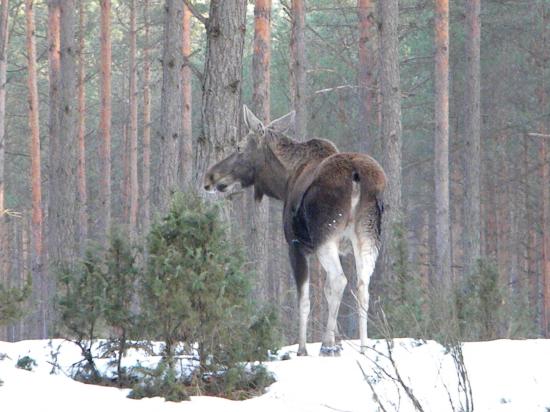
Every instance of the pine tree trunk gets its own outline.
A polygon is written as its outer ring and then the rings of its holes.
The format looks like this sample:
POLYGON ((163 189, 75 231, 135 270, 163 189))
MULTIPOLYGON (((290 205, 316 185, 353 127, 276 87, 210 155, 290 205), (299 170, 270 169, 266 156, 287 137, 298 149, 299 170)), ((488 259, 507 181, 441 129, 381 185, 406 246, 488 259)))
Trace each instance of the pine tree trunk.
MULTIPOLYGON (((60 52, 60 5, 59 0, 48 0, 48 68, 49 72, 48 127, 49 152, 48 159, 48 180, 47 203, 48 210, 46 223, 47 269, 49 276, 48 281, 48 296, 53 296, 55 288, 54 280, 51 275, 59 263, 60 256, 58 250, 60 246, 61 230, 63 207, 60 211, 60 201, 62 197, 64 181, 60 167, 64 154, 64 149, 60 132, 60 113, 61 109, 60 88, 61 65, 60 52)), ((24 329, 21 325, 21 333, 24 337, 24 329)))
POLYGON ((270 74, 271 52, 271 0, 257 0, 255 4, 254 13, 255 18, 254 23, 254 36, 252 66, 252 78, 253 82, 252 101, 254 113, 267 125, 270 120, 270 74))
POLYGON ((381 266, 382 276, 388 279, 394 278, 395 254, 392 245, 398 226, 402 224, 401 179, 401 150, 402 144, 401 101, 398 44, 398 0, 387 0, 380 3, 380 15, 381 19, 380 32, 381 82, 380 86, 382 98, 382 140, 384 156, 384 167, 387 177, 387 185, 385 190, 384 199, 385 210, 382 221, 382 245, 381 266))
POLYGON ((183 2, 176 0, 165 0, 162 60, 163 75, 162 79, 161 102, 160 149, 160 166, 157 178, 158 202, 161 213, 167 210, 173 193, 177 190, 178 164, 179 145, 182 138, 182 115, 181 111, 183 106, 182 79, 182 69, 183 62, 182 49, 183 2))
MULTIPOLYGON (((11 229, 10 230, 10 252, 11 250, 10 269, 11 273, 10 276, 11 284, 15 286, 22 286, 25 280, 24 277, 24 273, 26 273, 23 262, 23 236, 22 234, 24 227, 20 219, 11 219, 10 222, 11 229)), ((24 328, 23 319, 22 319, 12 326, 10 335, 10 340, 14 341, 17 340, 27 338, 24 333, 24 328)))
POLYGON ((142 220, 142 233, 148 233, 150 225, 150 205, 151 201, 150 184, 151 156, 151 150, 150 146, 151 138, 151 102, 150 87, 151 77, 150 54, 150 38, 149 33, 150 29, 149 16, 149 0, 145 0, 144 5, 144 38, 143 75, 143 154, 142 183, 142 198, 141 202, 142 220))
POLYGON ((34 315, 34 338, 43 339, 48 336, 46 321, 47 288, 44 277, 43 264, 43 249, 42 228, 43 224, 42 209, 41 178, 40 157, 39 110, 37 79, 34 10, 34 0, 25 0, 26 26, 26 35, 29 105, 29 113, 31 168, 32 206, 31 241, 31 268, 33 283, 33 300, 38 303, 37 311, 34 315))
MULTIPOLYGON (((271 0, 257 0, 255 4, 254 37, 252 65, 252 76, 253 84, 252 107, 255 114, 267 125, 270 120, 270 73, 271 51, 271 0)), ((248 232, 246 238, 247 246, 251 260, 258 275, 258 296, 265 302, 268 298, 269 281, 268 262, 268 222, 269 200, 266 196, 260 203, 255 201, 253 191, 249 189, 246 193, 247 212, 251 215, 247 225, 248 232)))
POLYGON ((48 58, 49 80, 49 94, 48 105, 49 109, 48 128, 49 149, 48 164, 48 183, 47 200, 48 204, 47 223, 47 233, 46 235, 49 255, 48 260, 48 270, 52 270, 54 262, 53 256, 51 251, 55 244, 54 239, 58 239, 59 224, 58 211, 56 210, 58 206, 56 199, 61 189, 57 179, 58 177, 58 171, 57 167, 62 160, 62 148, 60 144, 60 130, 59 126, 60 106, 60 92, 59 88, 60 76, 60 17, 59 0, 48 0, 48 58))
POLYGON ((138 124, 137 79, 136 48, 137 35, 136 20, 136 13, 135 0, 130 0, 130 56, 129 60, 130 70, 129 93, 130 115, 129 140, 129 204, 129 226, 131 238, 135 238, 137 234, 138 200, 139 187, 138 184, 138 124))
POLYGON ((450 222, 449 189, 449 5, 448 0, 436 0, 435 5, 435 104, 435 143, 434 148, 435 205, 435 250, 436 254, 435 265, 435 276, 440 289, 446 297, 450 297, 452 283, 451 270, 451 245, 450 222))
MULTIPOLYGON (((497 216, 497 234, 496 238, 497 258, 497 266, 499 277, 499 285, 504 291, 500 305, 504 308, 510 305, 510 298, 513 297, 513 287, 517 286, 512 283, 511 257, 509 253, 510 249, 509 245, 511 240, 511 199, 508 183, 510 176, 510 163, 506 157, 506 144, 507 136, 501 135, 497 138, 497 142, 496 158, 498 170, 496 174, 498 182, 503 182, 498 187, 496 194, 496 204, 494 209, 497 216)), ((500 336, 505 336, 510 325, 510 321, 506 319, 499 325, 494 326, 496 333, 500 336)))
POLYGON ((100 185, 98 231, 99 229, 99 239, 105 246, 110 231, 111 223, 111 129, 112 107, 111 84, 111 65, 112 57, 111 34, 111 0, 100 0, 101 15, 100 18, 100 121, 99 128, 101 139, 100 154, 101 174, 100 185))
POLYGON ((183 11, 182 50, 183 52, 184 64, 182 68, 182 79, 183 107, 182 118, 183 122, 182 129, 182 137, 179 149, 179 169, 181 190, 185 190, 191 187, 192 181, 193 154, 192 150, 193 146, 192 125, 192 74, 190 66, 185 64, 188 60, 191 54, 191 13, 188 7, 184 4, 183 11))
MULTIPOLYGON (((7 62, 7 50, 9 33, 8 28, 8 18, 9 4, 8 0, 2 0, 0 7, 0 242, 2 242, 5 232, 3 229, 5 219, 4 214, 5 206, 5 190, 4 186, 5 164, 5 120, 6 98, 6 84, 7 62)), ((3 261, 2 256, 0 258, 0 270, 3 261)))
POLYGON ((76 200, 76 178, 77 174, 76 145, 78 133, 78 103, 76 94, 77 86, 77 79, 75 29, 75 0, 60 0, 60 97, 61 101, 59 121, 60 133, 60 146, 62 150, 62 158, 60 164, 54 165, 58 172, 57 177, 60 188, 58 202, 58 210, 59 236, 55 244, 54 255, 58 263, 72 265, 77 255, 75 229, 78 214, 76 200))
POLYGON ((87 198, 86 171, 86 124, 85 126, 86 116, 85 85, 85 59, 84 55, 85 41, 85 19, 84 0, 79 0, 79 38, 78 61, 78 145, 77 149, 78 165, 78 204, 79 208, 78 229, 78 242, 80 249, 80 256, 84 256, 85 245, 88 235, 88 216, 87 209, 88 205, 87 198))
MULTIPOLYGON (((542 244, 542 302, 541 325, 541 332, 544 337, 550 337, 550 204, 550 168, 547 150, 547 143, 545 138, 541 138, 540 142, 539 159, 541 184, 542 188, 541 192, 542 244)), ((539 58, 540 75, 539 75, 538 100, 540 111, 543 115, 541 119, 539 128, 542 135, 547 133, 547 125, 548 99, 546 87, 545 70, 547 55, 547 43, 549 15, 547 14, 544 3, 540 3, 540 13, 542 21, 542 32, 540 37, 539 58)))
MULTIPOLYGON (((542 291, 543 297, 542 302, 541 331, 543 336, 549 337, 550 305, 550 243, 549 226, 550 222, 549 215, 549 209, 550 191, 549 184, 550 172, 548 162, 547 147, 546 140, 542 138, 540 144, 540 149, 539 153, 540 157, 539 161, 541 165, 540 169, 542 189, 542 212, 541 210, 542 218, 542 291)), ((541 133, 545 133, 544 129, 541 133)))
MULTIPOLYGON (((6 132, 5 134, 6 89, 7 58, 8 34, 8 13, 9 9, 8 4, 8 0, 2 0, 0 4, 0 281, 4 281, 3 276, 9 277, 9 233, 8 217, 5 213, 5 190, 4 186, 5 176, 5 149, 6 145, 5 140, 6 132)), ((2 338, 7 337, 2 334, 2 338)))
MULTIPOLYGON (((524 135, 524 165, 523 170, 525 193, 525 202, 526 222, 527 235, 526 250, 526 269, 527 283, 529 291, 528 295, 529 301, 529 309, 535 319, 538 319, 539 303, 538 295, 539 293, 538 281, 536 248, 537 242, 537 229, 535 223, 534 211, 536 208, 533 204, 532 197, 533 185, 530 178, 530 172, 532 168, 532 162, 530 152, 530 136, 524 135)), ((538 326, 536 320, 534 323, 538 326)))
POLYGON ((374 137, 372 133, 373 111, 373 98, 374 94, 373 89, 373 67, 374 63, 372 41, 375 31, 374 6, 372 0, 358 0, 357 4, 359 40, 358 47, 358 55, 359 61, 358 74, 359 96, 359 137, 360 141, 359 146, 361 151, 367 153, 372 152, 374 137))
POLYGON ((120 183, 120 189, 122 200, 122 220, 123 224, 128 225, 129 223, 130 197, 130 148, 128 132, 128 125, 125 123, 122 128, 122 179, 120 183))
MULTIPOLYGON (((20 219, 21 233, 21 252, 20 271, 17 276, 21 279, 21 283, 25 283, 29 280, 29 276, 32 276, 31 270, 32 264, 32 237, 29 219, 26 217, 20 219)), ((36 333, 36 328, 32 318, 33 314, 29 313, 26 317, 22 319, 22 327, 21 327, 23 336, 28 337, 34 336, 36 333)))
POLYGON ((246 23, 246 0, 211 0, 207 28, 207 47, 204 74, 202 105, 203 125, 203 135, 199 138, 197 156, 195 183, 197 187, 201 187, 204 174, 210 161, 218 161, 227 155, 240 135, 240 122, 242 115, 241 98, 242 76, 242 61, 246 23))
MULTIPOLYGON (((76 84, 74 12, 74 2, 70 0, 51 0, 48 4, 49 8, 48 24, 50 92, 49 136, 50 140, 48 210, 48 231, 47 240, 49 261, 48 272, 53 275, 60 267, 74 264, 77 254, 75 227, 78 218, 76 199, 77 183, 76 179, 77 171, 76 156, 77 136, 77 113, 76 84)), ((55 292, 55 280, 53 276, 49 276, 46 282, 48 289, 47 294, 49 303, 55 292)), ((54 319, 53 308, 49 307, 46 321, 49 325, 54 319)))
POLYGON ((481 254, 480 187, 481 150, 480 145, 480 26, 480 0, 466 0, 466 56, 467 60, 465 94, 465 116, 464 133, 466 146, 465 153, 465 209, 469 213, 465 215, 464 228, 464 274, 468 275, 474 272, 481 254))
POLYGON ((290 65, 291 94, 292 106, 296 113, 295 120, 295 137, 301 141, 306 139, 307 129, 307 119, 306 98, 307 94, 306 73, 307 62, 306 57, 305 34, 305 7, 304 0, 291 0, 291 16, 290 65))

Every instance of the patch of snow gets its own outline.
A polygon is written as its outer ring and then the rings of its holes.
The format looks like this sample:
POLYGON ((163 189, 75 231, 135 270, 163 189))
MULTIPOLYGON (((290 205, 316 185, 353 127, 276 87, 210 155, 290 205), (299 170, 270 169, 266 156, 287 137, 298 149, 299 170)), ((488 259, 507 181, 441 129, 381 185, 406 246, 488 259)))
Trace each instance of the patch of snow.
MULTIPOLYGON (((171 411, 278 412, 282 411, 313 412, 343 411, 354 412, 379 410, 370 386, 365 380, 362 370, 366 373, 371 384, 388 411, 399 410, 405 412, 414 411, 412 404, 395 383, 381 372, 381 367, 391 374, 395 374, 387 357, 387 350, 385 341, 370 340, 366 356, 359 354, 359 341, 345 341, 341 357, 318 357, 320 343, 308 344, 308 351, 312 356, 296 357, 297 345, 284 348, 280 353, 291 353, 291 360, 278 360, 265 363, 278 379, 263 396, 244 401, 234 401, 210 397, 192 397, 192 401, 181 403, 166 402, 160 398, 133 400, 126 398, 129 390, 87 385, 75 381, 67 376, 73 364, 80 360, 80 349, 72 343, 60 340, 37 340, 12 343, 0 342, 0 352, 7 355, 0 363, 0 378, 5 382, 0 388, 0 404, 3 410, 33 410, 63 412, 108 410, 157 411, 171 411), (15 365, 22 356, 30 356, 38 363, 32 372, 17 369, 15 365), (61 369, 52 374, 51 353, 59 350, 58 361, 61 369)), ((475 411, 488 412, 545 412, 550 405, 550 340, 504 340, 464 344, 463 353, 473 392, 475 411)), ((395 339, 393 349, 393 355, 401 376, 427 412, 453 411, 448 400, 450 395, 457 406, 457 378, 452 357, 436 342, 421 342, 410 339, 395 339)), ((138 361, 143 365, 154 366, 160 357, 147 355, 143 351, 131 350, 124 361, 124 366, 134 366, 138 361)), ((97 366, 105 373, 108 369, 108 359, 100 359, 97 366)))

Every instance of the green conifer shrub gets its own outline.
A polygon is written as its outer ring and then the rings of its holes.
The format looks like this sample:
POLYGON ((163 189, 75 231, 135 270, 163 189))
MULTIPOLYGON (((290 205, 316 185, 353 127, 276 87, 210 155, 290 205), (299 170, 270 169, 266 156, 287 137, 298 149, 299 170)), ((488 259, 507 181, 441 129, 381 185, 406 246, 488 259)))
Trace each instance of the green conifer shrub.
POLYGON ((29 356, 26 356, 19 358, 16 364, 16 367, 27 371, 32 371, 34 367, 38 366, 37 365, 36 361, 32 358, 29 356))
POLYGON ((135 290, 140 272, 137 263, 137 251, 124 236, 120 230, 114 230, 111 236, 109 246, 105 258, 104 278, 105 282, 105 302, 102 314, 110 333, 109 349, 114 352, 117 371, 117 382, 122 386, 127 378, 126 372, 122 366, 122 359, 130 345, 129 338, 136 333, 136 314, 134 310, 136 294, 135 290))
POLYGON ((94 382, 101 382, 101 376, 95 364, 93 350, 94 341, 98 336, 106 303, 106 280, 104 274, 104 263, 100 253, 96 250, 90 249, 86 252, 86 257, 72 268, 65 266, 58 275, 58 283, 56 305, 57 310, 60 316, 61 332, 67 339, 72 341, 80 348, 84 361, 76 371, 75 377, 80 380, 94 382))
POLYGON ((16 321, 24 315, 24 304, 31 292, 31 284, 30 280, 21 288, 15 287, 10 287, 0 284, 0 326, 7 325, 16 321))
POLYGON ((380 302, 374 302, 375 314, 372 325, 377 337, 389 338, 400 337, 410 337, 421 338, 425 337, 427 318, 424 308, 427 302, 427 296, 418 273, 409 261, 409 254, 406 236, 406 227, 400 222, 393 227, 394 233, 391 246, 395 259, 392 266, 393 271, 383 279, 383 294, 380 298, 380 302), (391 332, 386 326, 391 326, 391 332))
POLYGON ((268 329, 275 326, 276 318, 271 310, 259 311, 250 298, 251 285, 248 274, 243 271, 244 258, 242 251, 227 238, 225 227, 220 223, 218 206, 205 204, 200 198, 189 195, 176 197, 167 215, 153 226, 148 238, 148 262, 142 278, 140 290, 141 313, 142 322, 147 325, 152 337, 165 342, 164 358, 168 369, 174 370, 176 361, 176 345, 183 341, 187 354, 195 357, 199 364, 192 377, 187 379, 189 387, 196 387, 198 391, 213 390, 222 395, 226 393, 224 382, 234 382, 226 379, 229 370, 241 366, 240 362, 264 359, 269 349, 276 349, 276 336, 268 329))

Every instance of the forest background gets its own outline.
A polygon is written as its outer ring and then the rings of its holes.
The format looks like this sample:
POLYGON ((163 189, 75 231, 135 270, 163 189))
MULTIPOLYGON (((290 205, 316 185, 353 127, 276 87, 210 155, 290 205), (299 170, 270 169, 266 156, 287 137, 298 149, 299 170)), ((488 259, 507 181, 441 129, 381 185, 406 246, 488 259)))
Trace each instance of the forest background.
MULTIPOLYGON (((272 1, 84 0, 1 1, 0 26, 0 283, 6 287, 22 287, 29 277, 34 281, 26 317, 0 329, 2 341, 53 336, 55 279, 59 266, 75 264, 92 241, 105 246, 110 228, 121 227, 140 245, 153 220, 165 213, 173 191, 200 191, 205 166, 231 152, 240 136, 241 105, 246 102, 264 122, 296 109, 296 138, 324 137, 334 142, 341 151, 363 151, 380 160, 389 177, 383 232, 384 247, 371 287, 372 317, 383 307, 391 320, 394 335, 428 336, 449 313, 461 320, 464 339, 549 336, 550 310, 550 259, 547 65, 550 1, 455 0, 450 7, 447 0, 272 1)), ((254 297, 276 305, 286 342, 296 338, 296 297, 281 231, 281 205, 269 200, 257 206, 249 192, 237 191, 224 200, 226 220, 231 222, 231 238, 247 247, 247 267, 254 272, 254 297)), ((313 261, 311 338, 319 341, 325 312, 322 269, 313 261)), ((344 336, 356 336, 356 300, 348 287, 339 319, 344 336)), ((343 259, 351 286, 355 282, 353 262, 343 259)))

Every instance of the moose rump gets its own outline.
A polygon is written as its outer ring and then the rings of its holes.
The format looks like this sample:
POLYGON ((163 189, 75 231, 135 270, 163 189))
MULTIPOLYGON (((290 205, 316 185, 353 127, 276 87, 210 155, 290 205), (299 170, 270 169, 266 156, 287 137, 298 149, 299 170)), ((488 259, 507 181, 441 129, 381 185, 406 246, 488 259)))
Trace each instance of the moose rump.
MULTIPOLYGON (((385 178, 382 170, 376 161, 368 156, 356 153, 337 153, 328 157, 314 167, 306 168, 297 175, 284 209, 284 225, 285 237, 289 246, 290 259, 297 285, 299 297, 301 332, 305 333, 310 304, 309 295, 308 256, 315 253, 327 274, 327 280, 324 292, 328 305, 328 319, 321 349, 323 355, 337 354, 341 348, 336 340, 338 311, 347 280, 342 268, 339 255, 343 252, 341 245, 346 239, 351 241, 356 262, 358 281, 358 291, 357 295, 360 317, 360 331, 362 351, 366 346, 366 318, 368 307, 368 285, 378 253, 383 207, 380 196, 384 186, 385 178)), ((305 345, 300 344, 299 354, 307 354, 305 345)), ((305 336, 300 338, 300 342, 305 342, 305 336)))
POLYGON ((368 155, 357 153, 340 153, 331 142, 321 139, 312 139, 305 142, 296 142, 283 133, 292 125, 292 113, 265 126, 244 106, 244 122, 248 129, 248 134, 239 145, 236 152, 211 167, 205 176, 205 189, 222 191, 238 182, 244 187, 253 185, 256 199, 260 201, 264 194, 284 202, 283 219, 284 231, 289 250, 289 256, 298 291, 299 303, 299 355, 306 355, 307 322, 310 310, 308 260, 312 253, 316 255, 327 274, 324 293, 328 303, 328 318, 321 349, 321 355, 336 355, 342 348, 336 341, 338 310, 347 281, 340 262, 341 245, 345 239, 351 241, 357 269, 357 292, 361 346, 363 352, 366 347, 367 333, 368 287, 380 244, 380 229, 383 206, 381 198, 385 184, 385 175, 378 162, 368 155))

